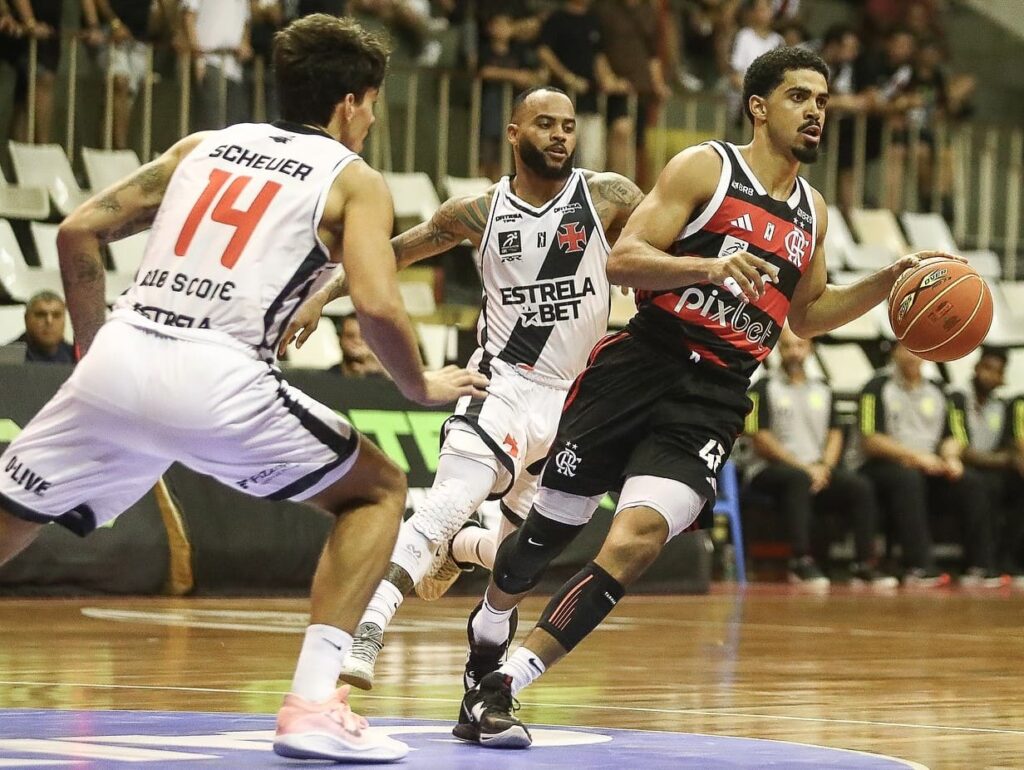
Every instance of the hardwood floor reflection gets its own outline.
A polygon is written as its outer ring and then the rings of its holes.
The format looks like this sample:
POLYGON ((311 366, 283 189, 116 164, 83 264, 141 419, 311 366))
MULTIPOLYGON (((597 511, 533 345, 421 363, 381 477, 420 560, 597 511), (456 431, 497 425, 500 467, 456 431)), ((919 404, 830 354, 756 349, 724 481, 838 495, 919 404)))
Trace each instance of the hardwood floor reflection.
MULTIPOLYGON (((755 587, 742 595, 725 588, 701 597, 627 597, 600 630, 523 695, 523 717, 529 722, 620 727, 767 738, 887 754, 940 770, 1024 768, 1024 592, 999 591, 872 594, 837 590, 815 596, 779 587, 755 587)), ((288 685, 305 620, 305 601, 277 599, 88 599, 0 599, 0 707, 274 712, 288 685)), ((380 657, 376 689, 353 699, 365 714, 454 719, 461 692, 459 678, 464 657, 465 621, 473 599, 446 599, 432 606, 413 599, 403 608, 380 657)), ((524 606, 521 637, 544 603, 539 598, 524 606)))

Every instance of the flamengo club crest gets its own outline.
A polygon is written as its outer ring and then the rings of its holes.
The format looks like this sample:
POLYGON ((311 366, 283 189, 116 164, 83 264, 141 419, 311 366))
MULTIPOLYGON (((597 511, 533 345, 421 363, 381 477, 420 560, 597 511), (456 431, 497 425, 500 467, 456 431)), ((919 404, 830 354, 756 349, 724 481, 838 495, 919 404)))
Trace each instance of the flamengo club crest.
POLYGON ((562 475, 570 478, 575 477, 580 458, 575 451, 579 445, 567 441, 564 448, 555 456, 555 460, 557 471, 562 475))
POLYGON ((809 240, 801 228, 794 227, 790 233, 785 236, 784 243, 788 253, 788 258, 797 268, 801 267, 805 252, 809 244, 809 240))
POLYGON ((585 230, 578 222, 570 222, 559 227, 557 235, 557 242, 560 249, 569 254, 581 253, 585 249, 587 241, 587 235, 585 230))

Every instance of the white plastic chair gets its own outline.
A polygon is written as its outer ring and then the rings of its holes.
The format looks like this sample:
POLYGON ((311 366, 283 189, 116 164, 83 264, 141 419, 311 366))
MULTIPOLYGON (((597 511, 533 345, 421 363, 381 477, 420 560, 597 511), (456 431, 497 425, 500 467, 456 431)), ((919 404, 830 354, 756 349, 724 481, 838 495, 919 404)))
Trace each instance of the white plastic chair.
POLYGON ((72 171, 71 165, 61 146, 56 144, 44 144, 36 145, 10 141, 9 145, 11 156, 19 184, 28 186, 41 187, 47 190, 54 205, 62 216, 68 215, 89 196, 89 192, 81 189, 72 171))
POLYGON ((25 309, 24 305, 19 304, 17 305, 8 305, 0 306, 0 346, 8 344, 17 339, 25 330, 24 317, 25 309))
POLYGON ((301 348, 296 348, 292 346, 288 348, 288 365, 293 368, 327 369, 338 363, 341 359, 341 350, 334 324, 323 320, 301 348))
POLYGON ((430 177, 424 173, 400 173, 384 172, 383 175, 394 200, 395 215, 397 219, 414 219, 417 223, 429 220, 440 206, 440 202, 430 177))
MULTIPOLYGON (((56 242, 59 225, 31 222, 30 228, 37 253, 42 268, 56 272, 59 280, 60 263, 56 242)), ((135 273, 125 273, 107 270, 105 274, 105 302, 109 305, 113 304, 122 293, 133 283, 135 273)))
POLYGON ((0 220, 0 285, 11 299, 23 303, 40 291, 48 290, 60 293, 63 291, 61 277, 58 271, 28 265, 9 222, 5 220, 0 220))
POLYGON ((462 197, 482 195, 495 184, 488 177, 458 177, 446 176, 442 178, 442 188, 449 197, 462 197))
POLYGON ((889 252, 890 258, 886 264, 909 252, 909 248, 893 213, 886 209, 853 209, 851 213, 851 225, 860 243, 884 249, 889 252))
POLYGON ((839 344, 824 344, 817 346, 817 354, 833 389, 842 393, 858 393, 874 374, 874 369, 861 347, 855 343, 841 343, 839 344))
POLYGON ((45 188, 9 184, 0 167, 0 217, 16 219, 43 220, 49 217, 50 211, 49 197, 45 188))
POLYGON ((1002 264, 998 255, 992 250, 961 250, 955 241, 948 225, 941 215, 934 213, 920 213, 906 212, 901 218, 912 247, 916 250, 939 250, 963 256, 980 275, 989 280, 998 280, 1002 274, 1002 264))
POLYGON ((82 159, 88 181, 92 190, 101 191, 135 172, 141 165, 140 160, 134 150, 107 150, 91 148, 82 148, 82 159))
POLYGON ((890 249, 873 243, 856 242, 840 210, 832 205, 829 209, 829 220, 826 235, 826 254, 833 266, 844 266, 854 272, 872 272, 889 264, 894 260, 894 255, 890 249), (839 258, 837 262, 832 259, 834 254, 839 258))

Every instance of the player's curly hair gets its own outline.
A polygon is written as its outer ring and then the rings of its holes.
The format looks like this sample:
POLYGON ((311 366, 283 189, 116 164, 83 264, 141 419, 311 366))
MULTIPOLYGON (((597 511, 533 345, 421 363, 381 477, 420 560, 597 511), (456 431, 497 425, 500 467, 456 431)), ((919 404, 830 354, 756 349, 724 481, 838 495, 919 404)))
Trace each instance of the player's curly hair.
POLYGON ((818 71, 828 82, 829 78, 829 69, 824 60, 815 53, 799 47, 778 47, 756 58, 745 73, 742 94, 744 113, 753 125, 754 119, 749 107, 750 97, 754 95, 766 98, 783 82, 786 72, 794 70, 807 69, 818 71))
POLYGON ((273 60, 281 116, 287 121, 326 126, 335 107, 350 92, 361 102, 369 89, 380 88, 387 70, 389 48, 382 37, 363 28, 353 20, 325 14, 312 14, 295 21, 274 35, 273 60))

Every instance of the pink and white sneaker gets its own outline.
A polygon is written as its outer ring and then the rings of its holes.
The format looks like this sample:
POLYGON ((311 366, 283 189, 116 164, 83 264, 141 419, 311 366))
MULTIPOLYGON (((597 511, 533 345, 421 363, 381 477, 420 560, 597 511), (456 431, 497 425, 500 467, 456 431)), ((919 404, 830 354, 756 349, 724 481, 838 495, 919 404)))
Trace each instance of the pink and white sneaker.
POLYGON ((342 686, 328 701, 313 703, 293 694, 287 694, 277 717, 277 727, 273 748, 276 754, 289 758, 331 760, 339 762, 391 762, 403 758, 409 750, 406 744, 379 733, 370 728, 366 719, 354 713, 347 702, 350 687, 342 686))

